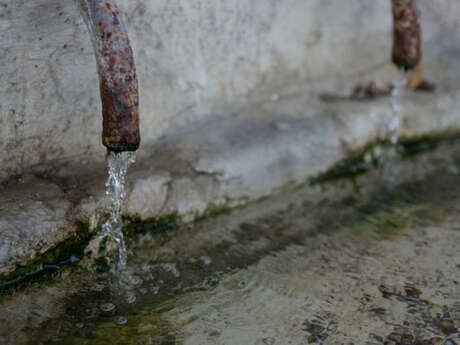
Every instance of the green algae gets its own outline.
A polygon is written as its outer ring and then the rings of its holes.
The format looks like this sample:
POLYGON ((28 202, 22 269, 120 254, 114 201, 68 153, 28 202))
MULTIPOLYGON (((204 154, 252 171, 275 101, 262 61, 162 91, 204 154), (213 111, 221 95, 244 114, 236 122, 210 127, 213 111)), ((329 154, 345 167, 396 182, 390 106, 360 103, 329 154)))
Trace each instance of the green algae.
MULTIPOLYGON (((446 174, 436 180, 443 168, 420 180, 412 180, 397 185, 397 188, 388 188, 384 185, 374 188, 367 196, 354 194, 345 197, 311 201, 302 199, 295 203, 284 200, 285 207, 266 215, 241 219, 230 228, 209 234, 214 240, 205 240, 199 243, 190 240, 198 232, 214 229, 213 223, 197 224, 192 232, 187 228, 171 234, 168 229, 164 230, 173 243, 166 241, 164 246, 178 252, 166 259, 176 263, 180 274, 180 279, 158 269, 154 274, 156 282, 165 279, 160 292, 155 294, 138 294, 136 304, 127 306, 121 301, 109 300, 118 306, 113 313, 101 312, 99 306, 107 301, 107 291, 100 292, 99 300, 86 306, 89 298, 87 292, 72 298, 66 309, 72 312, 67 318, 69 330, 58 334, 55 342, 43 342, 51 344, 149 344, 180 344, 182 339, 180 330, 193 321, 194 314, 173 325, 164 321, 184 308, 182 296, 198 291, 210 290, 228 274, 256 263, 268 255, 277 256, 292 245, 303 245, 311 251, 322 250, 314 238, 318 235, 320 240, 328 236, 335 237, 330 243, 340 243, 343 238, 344 250, 351 243, 358 243, 362 250, 354 259, 352 269, 357 263, 368 260, 367 254, 374 251, 381 241, 415 240, 424 231, 423 227, 430 227, 446 217, 447 210, 452 208, 452 198, 458 199, 458 174, 446 174), (87 322, 86 308, 95 308, 100 314, 87 322), (208 254, 212 259, 212 265, 205 265, 195 259, 208 254), (231 237, 218 242, 214 238, 231 233, 231 237), (83 331, 74 326, 73 322, 85 323, 83 331), (117 323, 119 316, 126 318, 126 324, 117 323), (188 245, 196 251, 179 251, 188 245)), ((142 258, 142 263, 156 264, 162 260, 157 258, 150 260, 139 251, 152 252, 151 246, 136 248, 137 259, 142 258)), ((239 217, 239 212, 224 216, 216 222, 221 224, 239 217)), ((163 235, 161 231, 146 228, 142 231, 153 230, 152 234, 163 235)), ((333 254, 324 260, 332 261, 336 258, 333 254)), ((304 197, 304 192, 299 192, 300 198, 304 197)), ((260 204, 255 206, 263 209, 264 205, 260 204)), ((56 324, 54 319, 48 325, 56 324)), ((377 257, 379 261, 387 258, 377 257)), ((146 282, 145 287, 152 283, 146 282)))
MULTIPOLYGON (((85 257, 85 249, 93 236, 89 231, 89 227, 84 225, 80 224, 79 229, 69 238, 61 242, 31 262, 27 264, 20 266, 13 272, 0 277, 0 293, 4 294, 24 287, 32 283, 41 281, 49 278, 64 268, 69 267, 87 270, 91 266, 79 264, 85 257)), ((129 238, 139 234, 144 234, 149 232, 154 234, 163 233, 167 231, 177 229, 180 223, 180 217, 175 214, 143 222, 135 219, 128 219, 127 225, 123 230, 129 238)), ((103 272, 104 262, 96 260, 93 266, 97 270, 102 267, 103 272)))
POLYGON ((181 338, 161 316, 162 313, 173 308, 175 304, 170 301, 166 301, 152 310, 146 310, 134 315, 126 317, 126 324, 120 326, 117 322, 117 317, 111 320, 100 324, 91 332, 90 339, 87 345, 142 345, 147 344, 170 345, 177 345, 181 344, 180 339, 181 338))
MULTIPOLYGON (((458 134, 441 134, 411 139, 401 139, 397 146, 391 144, 387 141, 378 141, 368 145, 361 151, 338 163, 327 171, 308 181, 309 185, 323 184, 340 179, 352 179, 356 176, 365 173, 378 167, 385 163, 385 152, 390 149, 395 150, 403 158, 408 158, 427 151, 436 149, 442 142, 456 143, 460 137, 458 134)), ((32 262, 17 268, 13 273, 0 277, 0 292, 4 293, 13 288, 21 287, 24 283, 33 282, 50 276, 64 267, 70 266, 75 267, 78 261, 83 258, 84 251, 92 236, 89 232, 87 226, 80 225, 80 230, 71 238, 57 245, 32 262)), ((126 217, 124 231, 129 239, 139 234, 163 234, 178 229, 183 222, 181 217, 176 213, 149 220, 141 220, 135 217, 126 217)), ((194 215, 194 224, 207 219, 230 213, 235 208, 249 201, 243 199, 235 201, 229 200, 222 204, 209 206, 203 213, 194 215)), ((397 227, 392 226, 390 222, 385 233, 390 237, 395 233, 397 227)), ((264 197, 254 202, 262 202, 269 197, 264 197)))
POLYGON ((378 167, 384 164, 388 156, 387 152, 394 150, 401 158, 408 158, 416 155, 422 153, 436 149, 441 143, 445 142, 454 143, 460 139, 460 134, 453 134, 447 133, 443 134, 428 135, 420 137, 407 139, 403 138, 397 144, 393 144, 387 140, 378 140, 365 146, 365 147, 339 162, 326 171, 311 179, 309 179, 309 183, 314 185, 345 178, 352 178, 358 175, 365 173, 378 167))
POLYGON ((157 234, 165 233, 177 229, 182 223, 182 218, 176 213, 148 220, 141 220, 136 217, 125 217, 124 220, 125 226, 123 227, 123 231, 128 237, 132 237, 139 234, 144 234, 148 233, 157 234))
POLYGON ((153 309, 146 309, 131 315, 124 317, 122 322, 120 322, 120 317, 114 316, 96 325, 91 329, 80 335, 69 336, 59 341, 59 344, 74 345, 143 345, 147 344, 168 345, 177 345, 182 344, 181 337, 161 316, 165 307, 168 311, 172 307, 170 301, 167 301, 153 309))
POLYGON ((224 205, 212 205, 209 207, 202 213, 194 217, 194 223, 198 223, 206 219, 214 218, 224 214, 230 214, 230 212, 234 209, 227 204, 222 204, 224 205))
POLYGON ((367 214, 363 214, 361 219, 357 220, 353 225, 351 231, 353 235, 362 238, 368 237, 371 234, 379 240, 386 240, 391 241, 410 233, 414 226, 413 222, 414 216, 417 212, 424 212, 429 209, 430 209, 431 205, 426 205, 406 203, 396 203, 387 208, 383 208, 367 214))
POLYGON ((406 157, 417 155, 417 154, 436 149, 441 143, 445 142, 454 143, 460 139, 460 134, 444 133, 440 134, 430 135, 421 136, 416 138, 404 138, 400 140, 399 144, 401 148, 400 151, 401 154, 406 157))
POLYGON ((84 226, 80 226, 78 231, 73 234, 73 236, 63 241, 44 253, 43 255, 38 257, 33 261, 25 265, 18 267, 14 272, 0 277, 0 293, 6 293, 11 290, 20 288, 34 282, 40 281, 48 278, 65 267, 76 267, 77 263, 83 258, 84 253, 84 249, 91 236, 84 226))

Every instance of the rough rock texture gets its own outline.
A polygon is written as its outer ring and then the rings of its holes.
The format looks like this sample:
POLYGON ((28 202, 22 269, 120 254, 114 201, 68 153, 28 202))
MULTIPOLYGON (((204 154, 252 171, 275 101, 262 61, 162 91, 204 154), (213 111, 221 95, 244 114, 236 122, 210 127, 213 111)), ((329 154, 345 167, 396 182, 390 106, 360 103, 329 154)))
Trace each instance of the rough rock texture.
POLYGON ((0 227, 1 231, 0 250, 0 273, 10 272, 15 269, 18 263, 28 263, 57 243, 63 240, 75 231, 76 227, 66 222, 66 229, 62 226, 66 217, 66 213, 69 209, 70 203, 65 197, 64 193, 54 184, 32 178, 26 178, 18 181, 3 190, 0 200, 0 227))
MULTIPOLYGON (((176 213, 186 222, 201 215, 210 207, 233 206, 268 195, 289 182, 300 183, 317 176, 363 148, 366 144, 390 137, 394 133, 387 128, 394 116, 391 97, 367 103, 316 104, 316 113, 312 114, 314 101, 307 97, 291 97, 285 100, 269 101, 233 114, 224 119, 209 121, 203 125, 192 126, 160 142, 149 152, 139 152, 136 165, 128 173, 127 201, 124 213, 129 219, 146 220, 176 213)), ((52 174, 18 181, 13 180, 3 185, 0 197, 0 223, 5 231, 0 232, 1 257, 0 272, 4 274, 12 271, 17 265, 30 263, 32 259, 74 233, 77 224, 84 224, 93 232, 104 220, 105 195, 104 182, 106 177, 104 165, 90 165, 84 175, 80 174, 75 163, 70 162, 59 167, 52 174)), ((401 117, 400 137, 405 139, 460 132, 460 118, 457 91, 431 94, 408 94, 402 101, 405 109, 401 117)))
POLYGON ((76 275, 63 271, 56 278, 29 285, 14 293, 0 296, 0 345, 51 344, 125 345, 144 344, 256 345, 321 344, 453 345, 460 341, 460 295, 458 273, 460 266, 458 246, 460 239, 460 155, 458 138, 438 145, 436 149, 411 157, 395 157, 385 165, 351 179, 343 179, 321 185, 285 188, 277 195, 198 223, 162 233, 140 235, 133 243, 127 268, 117 275, 84 271, 76 275))
MULTIPOLYGON (((302 182, 323 172, 369 143, 396 134, 389 129, 394 117, 394 100, 387 98, 366 102, 321 102, 317 96, 323 91, 345 93, 364 80, 391 81, 398 75, 388 60, 391 50, 391 4, 382 2, 364 5, 362 1, 332 2, 319 1, 217 2, 198 1, 191 5, 185 0, 129 3, 121 0, 119 5, 125 13, 137 60, 141 92, 141 126, 145 144, 139 152, 136 165, 130 170, 125 216, 144 220, 175 213, 190 221, 210 207, 232 206, 267 195, 288 182, 302 182)), ((87 32, 73 3, 54 0, 0 1, 0 22, 3 52, 0 56, 0 179, 7 181, 0 186, 0 276, 11 272, 19 265, 24 265, 72 234, 80 222, 94 231, 103 219, 105 166, 100 138, 100 113, 94 59, 87 32)), ((399 134, 402 139, 460 131, 459 77, 456 22, 460 6, 455 1, 446 1, 434 8, 429 1, 422 1, 425 46, 424 74, 438 85, 435 93, 413 93, 402 97, 399 134)))
MULTIPOLYGON (((196 1, 179 0, 137 1, 119 0, 120 9, 124 13, 135 55, 140 82, 141 130, 144 145, 150 145, 163 134, 174 129, 176 124, 188 124, 218 116, 225 105, 239 105, 270 99, 272 94, 284 94, 288 88, 308 93, 316 92, 319 81, 326 81, 329 87, 344 86, 374 70, 390 65, 392 21, 390 2, 382 1, 367 3, 360 0, 341 1, 305 0, 242 2, 238 0, 196 1)), ((73 1, 49 0, 0 0, 0 43, 2 50, 0 59, 0 180, 13 175, 49 169, 49 165, 64 160, 80 161, 88 154, 97 154, 98 161, 102 161, 104 151, 101 145, 101 114, 95 58, 86 28, 73 1)), ((435 6, 428 0, 421 2, 425 58, 429 59, 440 52, 441 46, 456 47, 460 36, 457 20, 460 6, 455 0, 447 0, 435 6)))

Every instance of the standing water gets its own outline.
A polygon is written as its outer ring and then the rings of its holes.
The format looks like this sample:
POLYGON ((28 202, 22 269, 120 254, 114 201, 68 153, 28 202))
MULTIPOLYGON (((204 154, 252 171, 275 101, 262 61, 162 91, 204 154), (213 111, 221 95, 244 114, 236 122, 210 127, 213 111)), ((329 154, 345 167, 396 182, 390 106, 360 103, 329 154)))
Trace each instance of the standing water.
POLYGON ((127 250, 122 230, 121 210, 125 196, 125 180, 127 171, 130 165, 135 162, 135 152, 126 152, 116 153, 110 151, 107 158, 108 162, 108 170, 109 176, 106 182, 106 194, 109 199, 109 204, 107 210, 110 216, 102 226, 102 230, 98 237, 105 240, 107 245, 111 246, 118 256, 116 264, 118 269, 125 267, 127 260, 127 250))
POLYGON ((460 212, 460 161, 459 140, 449 140, 408 160, 401 157, 392 166, 395 179, 389 186, 378 170, 310 187, 287 186, 276 195, 182 228, 156 233, 153 229, 133 243, 135 249, 123 273, 129 271, 133 278, 128 296, 119 293, 117 276, 83 270, 76 274, 66 274, 0 298, 0 344, 92 345, 183 344, 215 345, 346 344, 460 344, 458 317, 460 312, 458 278, 460 259, 460 212), (317 188, 327 188, 326 195, 318 194, 317 188))

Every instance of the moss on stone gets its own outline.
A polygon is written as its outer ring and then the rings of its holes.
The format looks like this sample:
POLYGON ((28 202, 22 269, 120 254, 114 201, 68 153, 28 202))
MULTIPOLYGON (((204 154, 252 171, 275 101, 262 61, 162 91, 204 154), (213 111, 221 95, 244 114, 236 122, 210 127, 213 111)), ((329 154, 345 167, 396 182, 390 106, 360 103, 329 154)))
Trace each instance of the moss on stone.
POLYGON ((232 208, 226 203, 227 204, 219 205, 212 205, 207 208, 203 213, 199 214, 197 214, 194 218, 194 223, 197 223, 204 220, 205 219, 214 218, 220 215, 227 214, 231 212, 232 208))
MULTIPOLYGON (((419 153, 434 149, 442 142, 457 142, 460 138, 460 134, 444 133, 434 135, 408 139, 402 138, 397 145, 393 145, 387 141, 377 141, 366 146, 360 151, 333 166, 332 168, 312 179, 307 180, 309 184, 319 184, 343 178, 351 178, 375 168, 384 162, 386 158, 385 152, 394 148, 398 154, 404 158, 413 156, 419 153)), ((84 251, 92 236, 87 225, 80 224, 79 229, 72 237, 60 243, 37 258, 23 266, 18 267, 14 272, 0 277, 0 293, 4 293, 41 279, 45 279, 58 271, 63 267, 71 266, 83 258, 84 251)), ((124 217, 125 224, 124 231, 129 238, 139 234, 158 234, 177 229, 183 221, 177 212, 169 215, 149 220, 141 220, 135 217, 124 217)), ((232 209, 243 204, 247 204, 248 198, 239 200, 228 200, 220 205, 211 205, 203 212, 194 216, 195 223, 206 219, 229 213, 232 209)))
POLYGON ((412 156, 426 151, 433 150, 442 142, 452 142, 456 141, 460 139, 460 134, 447 134, 438 134, 430 136, 424 136, 416 138, 403 139, 400 141, 401 153, 404 156, 412 156))
POLYGON ((0 293, 6 293, 11 290, 16 289, 31 283, 45 279, 58 271, 63 267, 74 265, 83 258, 84 249, 91 236, 87 230, 88 227, 80 226, 78 231, 76 231, 72 237, 65 240, 49 250, 26 265, 20 266, 12 273, 0 277, 0 293))
POLYGON ((342 178, 350 178, 366 172, 375 168, 384 163, 386 158, 385 153, 392 149, 396 151, 401 157, 406 158, 428 151, 433 150, 442 142, 454 142, 460 139, 460 134, 444 133, 431 135, 421 137, 405 139, 403 137, 397 144, 393 144, 386 140, 379 140, 369 144, 359 151, 347 158, 339 162, 325 172, 310 180, 310 184, 322 183, 342 178))
POLYGON ((123 230, 125 234, 129 237, 139 234, 147 234, 145 233, 159 234, 176 229, 177 229, 182 222, 181 217, 176 213, 171 214, 157 218, 146 220, 141 220, 136 217, 125 217, 124 219, 125 225, 123 230))
POLYGON ((310 184, 316 184, 334 180, 341 178, 352 177, 366 172, 376 167, 381 163, 382 157, 382 152, 388 147, 389 143, 384 141, 379 141, 368 145, 362 149, 362 150, 339 162, 325 172, 310 180, 310 184))

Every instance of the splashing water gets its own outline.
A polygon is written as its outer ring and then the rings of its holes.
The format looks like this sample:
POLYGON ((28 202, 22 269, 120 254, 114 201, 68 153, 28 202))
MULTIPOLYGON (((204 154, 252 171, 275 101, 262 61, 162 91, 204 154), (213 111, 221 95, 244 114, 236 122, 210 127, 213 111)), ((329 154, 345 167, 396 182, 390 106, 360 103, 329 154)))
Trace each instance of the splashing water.
POLYGON ((398 154, 398 146, 402 114, 404 109, 403 100, 405 93, 405 86, 407 82, 407 76, 405 71, 399 70, 397 76, 393 82, 393 88, 391 94, 391 99, 392 115, 390 121, 386 125, 391 145, 384 151, 384 156, 381 158, 385 161, 384 170, 384 176, 390 189, 394 187, 393 182, 397 180, 393 173, 394 169, 393 166, 397 160, 398 154))
POLYGON ((405 92, 404 88, 407 82, 407 77, 405 72, 400 71, 398 77, 393 83, 393 87, 391 101, 393 113, 392 119, 388 125, 388 129, 390 133, 390 139, 391 143, 395 145, 398 144, 399 132, 401 124, 401 117, 403 109, 402 99, 405 92))
POLYGON ((122 230, 121 210, 125 196, 125 180, 127 171, 130 165, 135 162, 135 152, 120 152, 122 153, 109 152, 107 160, 108 160, 109 177, 106 182, 106 194, 109 198, 110 203, 108 207, 109 217, 102 227, 101 237, 105 237, 116 246, 115 250, 118 251, 118 255, 117 268, 123 268, 126 266, 127 258, 127 250, 122 230))

